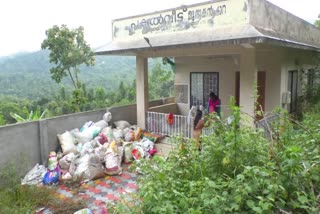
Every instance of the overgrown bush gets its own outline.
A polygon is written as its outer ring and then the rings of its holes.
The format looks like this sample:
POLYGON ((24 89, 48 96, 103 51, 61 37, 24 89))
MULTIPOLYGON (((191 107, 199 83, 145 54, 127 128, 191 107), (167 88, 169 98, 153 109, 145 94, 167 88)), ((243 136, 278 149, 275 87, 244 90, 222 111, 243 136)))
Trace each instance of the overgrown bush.
POLYGON ((221 121, 214 121, 215 133, 202 139, 203 148, 200 153, 192 143, 189 145, 181 141, 178 151, 171 153, 167 159, 156 157, 149 161, 140 162, 140 166, 143 173, 138 182, 139 186, 138 200, 128 206, 118 206, 118 212, 145 213, 320 213, 320 154, 319 150, 320 140, 320 116, 313 112, 306 114, 304 121, 292 123, 288 117, 284 115, 277 121, 270 125, 274 137, 271 141, 266 139, 262 130, 257 130, 239 125, 240 111, 238 107, 232 107, 233 122, 228 125, 221 121))

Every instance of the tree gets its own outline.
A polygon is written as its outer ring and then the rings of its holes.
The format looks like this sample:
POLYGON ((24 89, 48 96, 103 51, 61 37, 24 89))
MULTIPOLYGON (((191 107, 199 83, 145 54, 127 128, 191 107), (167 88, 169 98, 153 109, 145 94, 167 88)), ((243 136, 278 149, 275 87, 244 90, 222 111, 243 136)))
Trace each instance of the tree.
POLYGON ((173 95, 174 79, 174 75, 172 70, 168 69, 168 70, 164 68, 158 62, 153 68, 151 72, 151 75, 149 75, 149 99, 154 99, 172 96, 173 95))
POLYGON ((49 56, 49 62, 56 64, 50 70, 51 75, 52 79, 56 81, 56 83, 60 83, 63 78, 69 76, 72 82, 74 89, 72 93, 73 97, 72 103, 76 106, 75 110, 80 111, 80 105, 86 101, 85 97, 83 97, 84 91, 83 93, 82 88, 83 83, 79 79, 78 75, 80 71, 78 68, 80 65, 84 64, 88 66, 92 66, 95 64, 95 60, 94 53, 84 39, 84 30, 82 26, 76 29, 69 29, 65 24, 60 27, 56 25, 46 31, 47 38, 42 42, 41 47, 43 49, 49 49, 50 53, 49 56))

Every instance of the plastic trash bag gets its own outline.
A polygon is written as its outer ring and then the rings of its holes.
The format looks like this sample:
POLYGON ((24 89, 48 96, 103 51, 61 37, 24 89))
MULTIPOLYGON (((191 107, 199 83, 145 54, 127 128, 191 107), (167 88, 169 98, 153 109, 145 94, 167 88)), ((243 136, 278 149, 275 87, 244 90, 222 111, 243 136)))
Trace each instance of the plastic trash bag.
POLYGON ((69 131, 67 131, 62 134, 59 134, 57 135, 64 155, 65 155, 72 152, 76 154, 77 152, 77 147, 75 145, 75 140, 72 135, 69 131))
POLYGON ((140 160, 138 159, 143 158, 145 157, 145 153, 143 148, 140 146, 135 146, 133 150, 132 151, 132 155, 135 160, 140 160))
POLYGON ((124 140, 127 142, 136 140, 135 139, 135 132, 129 128, 125 128, 123 132, 124 134, 124 140))
POLYGON ((59 165, 61 169, 65 170, 69 170, 72 160, 73 162, 76 158, 76 154, 75 156, 74 153, 70 153, 66 155, 59 160, 59 165))
POLYGON ((53 170, 51 171, 49 170, 48 169, 42 180, 42 182, 44 185, 48 185, 55 184, 59 182, 60 172, 58 166, 53 170))
POLYGON ((132 153, 133 146, 132 142, 126 142, 123 144, 124 152, 124 163, 129 163, 133 161, 134 159, 132 153))
POLYGON ((123 153, 123 147, 118 147, 116 144, 116 142, 112 142, 107 150, 105 158, 105 169, 106 167, 105 173, 109 175, 114 175, 121 174, 122 170, 121 165, 123 153))
POLYGON ((34 185, 41 184, 43 178, 46 173, 46 167, 37 163, 25 176, 21 182, 22 185, 34 185))
POLYGON ((102 164, 98 155, 92 154, 91 153, 88 164, 88 168, 84 171, 83 175, 83 179, 86 180, 91 180, 98 179, 104 177, 105 177, 104 168, 102 164))
POLYGON ((103 116, 103 120, 107 122, 110 122, 112 118, 112 114, 109 112, 105 113, 103 116))
POLYGON ((154 142, 153 142, 147 138, 143 138, 141 142, 142 144, 143 149, 146 151, 148 151, 154 148, 154 142))
POLYGON ((106 142, 112 142, 114 139, 112 127, 108 126, 110 127, 107 127, 103 129, 102 129, 100 133, 104 134, 106 136, 108 141, 106 142))
POLYGON ((100 159, 98 155, 92 154, 85 154, 85 155, 81 157, 77 160, 78 162, 76 170, 74 174, 74 175, 83 179, 84 180, 91 180, 100 178, 105 176, 104 172, 104 168, 100 161, 100 159))
POLYGON ((118 142, 122 142, 121 141, 123 137, 123 130, 121 129, 115 129, 117 128, 113 129, 113 132, 114 140, 118 142))
POLYGON ((84 125, 80 130, 80 132, 76 133, 74 133, 74 136, 77 142, 80 143, 85 143, 90 141, 94 138, 100 133, 101 129, 101 127, 99 127, 94 124, 93 124, 88 127, 87 127, 84 125))

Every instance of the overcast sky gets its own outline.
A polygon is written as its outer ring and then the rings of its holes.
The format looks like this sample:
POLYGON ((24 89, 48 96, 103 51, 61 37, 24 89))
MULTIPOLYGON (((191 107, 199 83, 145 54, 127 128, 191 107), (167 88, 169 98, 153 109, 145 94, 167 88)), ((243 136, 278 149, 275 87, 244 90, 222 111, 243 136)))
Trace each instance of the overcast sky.
MULTIPOLYGON (((55 25, 65 24, 72 29, 80 26, 84 26, 85 35, 85 39, 90 45, 93 48, 106 44, 111 40, 111 22, 113 19, 170 8, 206 1, 204 0, 49 0, 0 0, 0 56, 4 56, 16 53, 22 51, 35 51, 40 50, 41 43, 45 37, 45 30, 55 25)), ((290 12, 310 22, 314 22, 317 18, 320 11, 320 0, 269 0, 269 1, 290 12)))

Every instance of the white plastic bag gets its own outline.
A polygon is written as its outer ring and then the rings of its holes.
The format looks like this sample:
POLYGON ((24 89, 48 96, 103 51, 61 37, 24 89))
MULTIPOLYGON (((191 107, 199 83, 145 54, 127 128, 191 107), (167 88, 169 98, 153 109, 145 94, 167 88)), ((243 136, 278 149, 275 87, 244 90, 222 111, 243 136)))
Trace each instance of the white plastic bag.
POLYGON ((72 160, 73 162, 76 158, 76 154, 75 156, 74 153, 70 153, 66 155, 59 160, 59 165, 61 169, 65 170, 69 170, 72 160))
POLYGON ((45 166, 41 165, 40 165, 37 163, 25 176, 23 180, 21 182, 22 185, 34 185, 41 184, 42 182, 42 180, 47 171, 45 166))
POLYGON ((114 175, 121 174, 122 170, 121 165, 123 153, 123 147, 118 147, 116 144, 116 142, 112 142, 107 150, 105 158, 105 166, 106 170, 105 173, 109 175, 114 175))
POLYGON ((124 163, 129 163, 133 161, 134 160, 132 154, 133 146, 132 142, 126 142, 123 144, 124 156, 124 163))
POLYGON ((75 140, 69 131, 67 131, 62 134, 59 134, 57 135, 63 152, 63 155, 65 155, 71 152, 75 153, 76 155, 77 151, 77 147, 75 145, 75 140))

